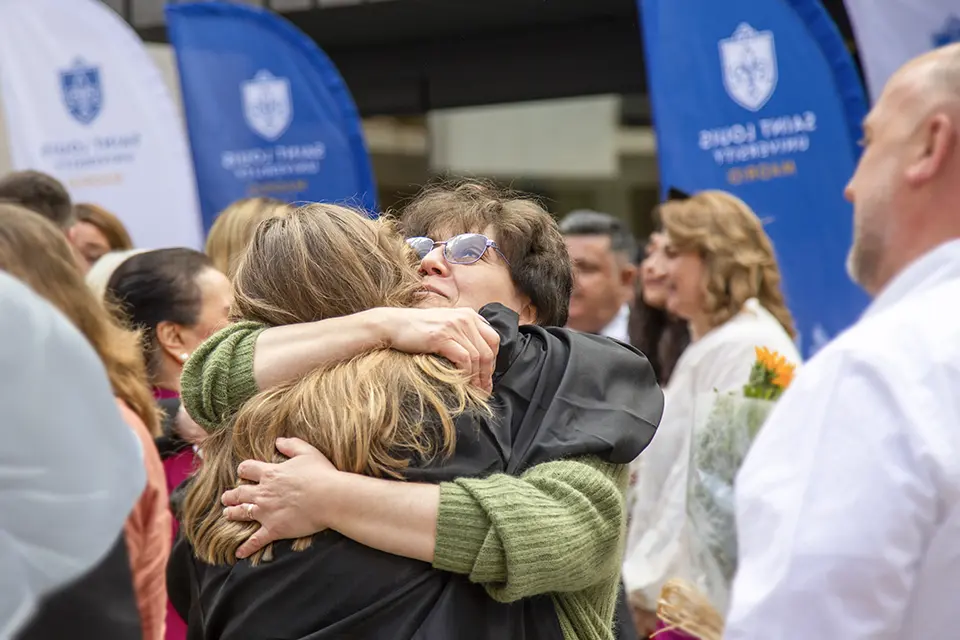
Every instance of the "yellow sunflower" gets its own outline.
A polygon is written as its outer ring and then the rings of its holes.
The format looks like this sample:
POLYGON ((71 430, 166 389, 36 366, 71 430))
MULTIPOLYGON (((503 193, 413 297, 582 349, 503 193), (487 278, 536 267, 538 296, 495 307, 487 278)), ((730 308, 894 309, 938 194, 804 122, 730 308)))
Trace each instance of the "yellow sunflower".
POLYGON ((765 347, 756 347, 755 350, 757 361, 771 376, 773 384, 784 390, 792 382, 795 371, 795 365, 791 363, 782 355, 765 347))
POLYGON ((755 350, 757 361, 762 367, 770 371, 774 371, 777 365, 777 361, 779 356, 775 351, 771 351, 765 347, 755 347, 755 350))
POLYGON ((795 374, 795 365, 783 359, 773 371, 773 384, 785 390, 791 383, 795 374))

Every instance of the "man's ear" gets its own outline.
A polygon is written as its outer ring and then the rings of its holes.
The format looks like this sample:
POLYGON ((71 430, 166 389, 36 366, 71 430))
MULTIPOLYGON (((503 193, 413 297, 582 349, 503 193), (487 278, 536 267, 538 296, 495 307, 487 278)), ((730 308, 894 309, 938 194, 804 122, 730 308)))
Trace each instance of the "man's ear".
POLYGON ((624 260, 620 266, 620 277, 621 283, 625 286, 634 287, 638 273, 638 269, 636 265, 628 261, 624 260))
POLYGON ((940 172, 949 161, 949 157, 954 151, 957 144, 958 131, 954 128, 950 120, 943 114, 936 114, 924 124, 921 133, 924 137, 922 155, 909 165, 907 169, 907 178, 912 184, 917 185, 927 182, 940 172))
POLYGON ((624 260, 620 265, 620 284, 622 285, 624 293, 623 299, 623 304, 631 304, 634 300, 636 296, 636 282, 638 275, 638 269, 636 265, 631 262, 624 260))

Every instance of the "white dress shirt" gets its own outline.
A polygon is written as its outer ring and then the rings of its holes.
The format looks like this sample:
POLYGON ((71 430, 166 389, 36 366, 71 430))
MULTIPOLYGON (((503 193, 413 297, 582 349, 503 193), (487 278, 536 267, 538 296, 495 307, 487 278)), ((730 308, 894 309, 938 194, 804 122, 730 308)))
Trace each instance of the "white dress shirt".
POLYGON ((648 609, 654 610, 663 584, 671 578, 694 579, 687 536, 686 502, 691 438, 695 424, 706 418, 718 391, 725 392, 742 388, 747 382, 756 357, 755 348, 761 346, 778 351, 790 361, 799 365, 801 358, 791 338, 777 320, 754 299, 750 299, 741 313, 688 346, 678 362, 668 387, 664 389, 665 403, 663 416, 652 442, 633 464, 636 481, 630 492, 630 519, 622 577, 629 593, 641 593, 648 609))
POLYGON ((945 640, 960 637, 960 241, 952 241, 925 256, 903 271, 872 304, 860 321, 811 359, 782 399, 755 442, 738 478, 737 505, 740 559, 725 636, 730 640, 945 640))
POLYGON ((600 335, 615 339, 626 344, 630 344, 629 329, 630 306, 624 303, 609 324, 600 331, 600 335))
POLYGON ((77 577, 97 563, 118 538, 128 514, 145 487, 145 473, 139 440, 121 417, 102 364, 83 336, 56 310, 21 283, 0 270, 0 423, 3 445, 0 449, 0 638, 9 638, 29 618, 41 596, 77 577))

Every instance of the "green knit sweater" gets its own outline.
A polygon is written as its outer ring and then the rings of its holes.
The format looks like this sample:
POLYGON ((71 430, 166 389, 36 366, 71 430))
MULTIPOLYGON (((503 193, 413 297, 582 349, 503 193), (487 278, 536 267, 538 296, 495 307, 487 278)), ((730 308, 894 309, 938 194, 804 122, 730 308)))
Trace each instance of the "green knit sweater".
MULTIPOLYGON (((539 594, 551 594, 565 640, 613 640, 612 629, 626 519, 624 501, 627 479, 627 467, 605 463, 593 456, 578 459, 543 463, 530 469, 520 477, 498 474, 484 478, 463 478, 441 484, 434 568, 467 575, 471 581, 481 584, 493 600, 508 602, 539 594)), ((182 401, 191 416, 209 432, 220 428, 258 390, 253 373, 253 354, 256 341, 264 325, 243 321, 226 328, 204 343, 187 362, 182 373, 182 401)))

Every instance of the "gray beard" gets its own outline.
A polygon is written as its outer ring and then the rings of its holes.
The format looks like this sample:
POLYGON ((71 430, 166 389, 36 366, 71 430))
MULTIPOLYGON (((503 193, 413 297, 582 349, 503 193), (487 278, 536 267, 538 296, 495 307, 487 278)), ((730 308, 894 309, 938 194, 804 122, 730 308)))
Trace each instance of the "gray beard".
POLYGON ((856 283, 864 289, 869 289, 872 283, 877 277, 883 253, 882 242, 878 236, 867 233, 862 233, 855 240, 848 254, 846 265, 848 275, 856 283))

